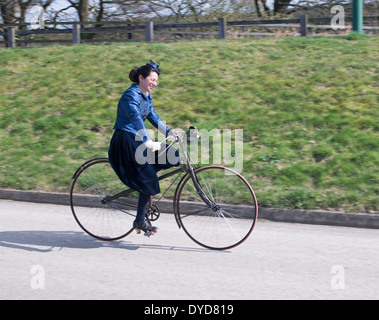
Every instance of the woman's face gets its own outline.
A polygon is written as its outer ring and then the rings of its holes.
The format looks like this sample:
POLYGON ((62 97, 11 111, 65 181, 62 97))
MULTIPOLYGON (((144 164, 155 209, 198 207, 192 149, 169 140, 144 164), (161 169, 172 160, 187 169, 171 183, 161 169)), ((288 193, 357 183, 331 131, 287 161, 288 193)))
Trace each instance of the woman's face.
POLYGON ((159 84, 158 79, 158 74, 155 72, 153 71, 145 78, 144 79, 142 75, 139 75, 139 86, 142 91, 146 93, 147 92, 152 92, 155 87, 159 84))

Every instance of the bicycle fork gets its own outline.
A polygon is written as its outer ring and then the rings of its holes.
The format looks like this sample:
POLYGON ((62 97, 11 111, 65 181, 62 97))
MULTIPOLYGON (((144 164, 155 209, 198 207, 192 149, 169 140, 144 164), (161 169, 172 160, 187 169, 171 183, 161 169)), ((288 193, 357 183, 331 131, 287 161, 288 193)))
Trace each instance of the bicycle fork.
MULTIPOLYGON (((219 211, 220 210, 220 206, 210 199, 209 198, 203 190, 198 180, 194 170, 190 163, 190 158, 188 153, 184 151, 184 155, 186 162, 187 170, 186 170, 190 176, 194 184, 196 191, 205 204, 215 212, 219 211)), ((183 146, 183 142, 179 142, 180 146, 183 151, 187 149, 183 146)))
POLYGON ((209 208, 213 210, 213 212, 218 212, 216 211, 220 210, 220 206, 218 205, 207 196, 200 185, 200 184, 195 173, 193 169, 191 168, 189 173, 194 184, 196 191, 200 197, 209 208))

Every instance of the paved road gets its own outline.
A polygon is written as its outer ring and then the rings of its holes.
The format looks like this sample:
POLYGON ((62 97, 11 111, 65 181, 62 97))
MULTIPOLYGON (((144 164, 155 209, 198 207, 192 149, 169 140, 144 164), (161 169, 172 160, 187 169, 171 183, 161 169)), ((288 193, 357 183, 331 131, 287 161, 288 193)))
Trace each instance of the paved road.
POLYGON ((135 233, 121 241, 111 243, 98 241, 84 234, 75 223, 68 206, 62 206, 0 200, 0 299, 198 299, 379 299, 379 230, 269 222, 259 220, 250 238, 240 246, 227 252, 210 251, 197 246, 177 227, 172 215, 162 215, 156 223, 160 228, 159 233, 153 237, 148 238, 135 233))

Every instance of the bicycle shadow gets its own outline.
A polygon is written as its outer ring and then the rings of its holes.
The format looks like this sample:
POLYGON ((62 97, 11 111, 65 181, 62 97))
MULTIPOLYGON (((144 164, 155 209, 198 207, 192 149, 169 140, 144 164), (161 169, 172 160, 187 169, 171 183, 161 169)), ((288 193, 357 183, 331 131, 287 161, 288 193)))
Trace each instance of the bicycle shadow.
POLYGON ((4 231, 0 232, 0 247, 30 251, 35 252, 46 252, 44 253, 65 249, 63 248, 74 249, 92 249, 109 247, 127 250, 136 250, 145 249, 179 251, 204 252, 209 252, 210 250, 203 248, 193 247, 167 246, 156 244, 133 244, 124 240, 116 241, 103 241, 95 239, 81 232, 63 231, 23 230, 25 231, 4 231))

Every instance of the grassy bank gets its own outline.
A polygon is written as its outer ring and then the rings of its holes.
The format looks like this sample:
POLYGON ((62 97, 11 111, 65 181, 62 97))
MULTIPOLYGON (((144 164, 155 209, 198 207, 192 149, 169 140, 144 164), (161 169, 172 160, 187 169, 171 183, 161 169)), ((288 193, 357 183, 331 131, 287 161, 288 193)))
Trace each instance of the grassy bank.
POLYGON ((90 158, 106 156, 115 118, 118 98, 129 85, 128 72, 134 65, 140 65, 151 59, 160 61, 163 72, 160 78, 161 85, 153 94, 155 107, 160 115, 170 126, 186 128, 192 123, 203 129, 223 128, 244 130, 244 175, 248 178, 256 192, 260 205, 274 207, 334 209, 357 212, 378 212, 378 162, 379 158, 378 115, 378 37, 353 40, 342 38, 294 38, 166 43, 140 43, 88 46, 0 49, 0 187, 39 190, 69 191, 71 175, 80 163, 90 158))

